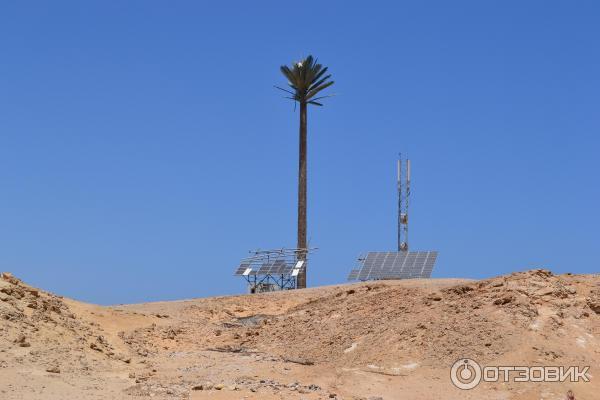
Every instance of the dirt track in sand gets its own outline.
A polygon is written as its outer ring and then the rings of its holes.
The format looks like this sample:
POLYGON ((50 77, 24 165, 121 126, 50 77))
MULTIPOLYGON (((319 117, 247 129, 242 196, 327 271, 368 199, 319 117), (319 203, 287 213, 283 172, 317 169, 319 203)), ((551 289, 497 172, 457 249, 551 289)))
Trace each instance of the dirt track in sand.
POLYGON ((564 399, 566 391, 572 387, 579 399, 596 399, 600 390, 600 307, 600 278, 596 276, 567 275, 555 276, 541 269, 480 281, 452 280, 419 280, 374 282, 309 289, 300 291, 106 307, 85 304, 29 287, 7 273, 0 280, 0 399, 121 399, 145 397, 159 399, 359 399, 379 396, 385 399, 564 399), (590 383, 483 383, 471 391, 460 391, 451 385, 449 377, 451 363, 462 357, 470 357, 485 365, 590 365, 590 383))

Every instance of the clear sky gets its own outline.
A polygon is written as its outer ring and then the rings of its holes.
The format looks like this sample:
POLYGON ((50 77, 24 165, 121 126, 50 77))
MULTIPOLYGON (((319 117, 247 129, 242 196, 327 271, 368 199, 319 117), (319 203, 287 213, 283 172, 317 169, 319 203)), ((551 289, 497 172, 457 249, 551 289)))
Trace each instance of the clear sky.
POLYGON ((399 151, 410 156, 413 167, 411 222, 411 248, 441 251, 434 277, 485 277, 542 266, 558 272, 597 273, 600 215, 598 174, 600 115, 600 3, 593 1, 460 1, 367 2, 329 1, 291 3, 258 1, 2 1, 0 9, 0 270, 10 271, 32 284, 74 298, 102 304, 197 297, 245 292, 244 282, 231 276, 239 261, 250 249, 295 246, 298 112, 272 85, 285 83, 278 67, 311 53, 330 68, 336 82, 324 107, 309 109, 309 235, 312 246, 320 247, 310 263, 309 286, 344 282, 359 252, 396 249, 395 161, 399 151))

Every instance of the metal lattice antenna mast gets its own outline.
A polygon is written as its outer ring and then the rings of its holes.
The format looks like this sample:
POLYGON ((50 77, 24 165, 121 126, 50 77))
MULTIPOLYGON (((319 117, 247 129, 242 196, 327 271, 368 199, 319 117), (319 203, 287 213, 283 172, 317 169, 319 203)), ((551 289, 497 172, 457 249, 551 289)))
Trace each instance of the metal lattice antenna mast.
POLYGON ((406 159, 406 178, 405 201, 405 210, 404 229, 405 234, 404 236, 405 246, 405 251, 408 251, 409 247, 408 227, 409 209, 409 200, 411 192, 410 191, 411 170, 411 166, 410 159, 406 159))
POLYGON ((402 156, 400 153, 397 165, 397 179, 398 201, 398 226, 397 239, 398 251, 408 251, 408 214, 410 190, 410 160, 406 159, 406 175, 403 176, 402 164, 403 164, 402 156))
POLYGON ((402 241, 402 181, 402 177, 401 173, 402 167, 402 157, 400 152, 397 162, 397 184, 398 204, 397 239, 397 243, 398 251, 401 251, 402 241))

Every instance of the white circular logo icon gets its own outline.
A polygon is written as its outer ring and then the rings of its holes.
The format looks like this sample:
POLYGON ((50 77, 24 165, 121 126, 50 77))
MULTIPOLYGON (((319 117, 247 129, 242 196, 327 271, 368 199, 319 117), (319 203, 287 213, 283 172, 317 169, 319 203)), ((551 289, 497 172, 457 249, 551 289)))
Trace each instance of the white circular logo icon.
POLYGON ((467 358, 457 360, 452 366, 450 375, 452 383, 458 388, 464 390, 474 389, 480 382, 482 377, 482 370, 479 364, 473 360, 467 358))

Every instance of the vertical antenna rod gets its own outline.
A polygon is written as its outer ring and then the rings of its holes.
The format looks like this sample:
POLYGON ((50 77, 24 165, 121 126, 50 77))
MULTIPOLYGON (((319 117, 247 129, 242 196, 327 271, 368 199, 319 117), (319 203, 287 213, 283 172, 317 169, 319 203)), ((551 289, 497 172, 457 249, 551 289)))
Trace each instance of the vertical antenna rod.
POLYGON ((411 166, 410 159, 407 159, 406 185, 405 204, 405 215, 406 215, 404 223, 405 237, 404 236, 405 244, 405 249, 407 252, 409 248, 408 233, 408 226, 409 204, 410 190, 411 170, 411 166))
POLYGON ((397 226, 397 243, 398 251, 401 251, 402 240, 401 236, 402 226, 402 177, 401 173, 402 167, 402 163, 401 152, 399 158, 397 162, 397 181, 398 203, 398 214, 397 219, 398 217, 397 226))

